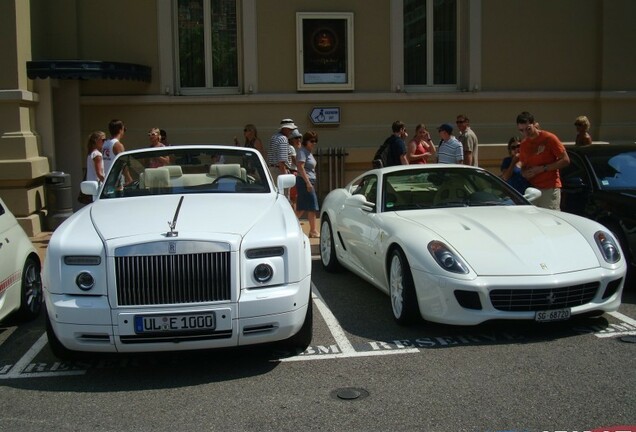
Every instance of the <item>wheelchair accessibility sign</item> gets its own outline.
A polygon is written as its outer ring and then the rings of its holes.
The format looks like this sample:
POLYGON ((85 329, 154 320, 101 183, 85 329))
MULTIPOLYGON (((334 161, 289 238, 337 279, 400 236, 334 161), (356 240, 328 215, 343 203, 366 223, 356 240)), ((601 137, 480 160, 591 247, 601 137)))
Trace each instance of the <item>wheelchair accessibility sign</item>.
POLYGON ((310 119, 314 125, 325 125, 340 124, 340 107, 330 107, 326 108, 322 107, 316 107, 312 109, 310 115, 310 119))

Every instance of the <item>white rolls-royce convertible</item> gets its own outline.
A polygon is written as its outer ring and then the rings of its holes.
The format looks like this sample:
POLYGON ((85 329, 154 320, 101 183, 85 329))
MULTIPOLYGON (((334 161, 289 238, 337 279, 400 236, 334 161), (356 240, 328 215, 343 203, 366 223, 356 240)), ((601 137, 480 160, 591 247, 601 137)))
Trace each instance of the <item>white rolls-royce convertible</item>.
POLYGON ((331 191, 322 204, 320 250, 322 264, 329 272, 344 266, 389 295, 394 317, 400 324, 420 319, 446 324, 473 325, 496 319, 548 321, 565 320, 578 315, 598 315, 618 309, 625 280, 626 263, 617 240, 609 230, 599 223, 567 213, 539 208, 531 204, 542 192, 529 187, 522 196, 498 177, 480 168, 457 165, 430 164, 376 169, 362 174, 345 187, 331 191))
POLYGON ((118 155, 103 184, 87 181, 81 184, 81 191, 94 197, 94 201, 74 214, 54 231, 49 244, 43 272, 44 295, 47 308, 47 334, 52 351, 61 358, 73 357, 78 352, 136 352, 201 349, 238 346, 281 341, 289 347, 303 350, 312 338, 311 263, 310 244, 282 190, 296 184, 294 175, 280 175, 275 185, 261 155, 255 149, 206 145, 187 145, 132 150, 118 155))

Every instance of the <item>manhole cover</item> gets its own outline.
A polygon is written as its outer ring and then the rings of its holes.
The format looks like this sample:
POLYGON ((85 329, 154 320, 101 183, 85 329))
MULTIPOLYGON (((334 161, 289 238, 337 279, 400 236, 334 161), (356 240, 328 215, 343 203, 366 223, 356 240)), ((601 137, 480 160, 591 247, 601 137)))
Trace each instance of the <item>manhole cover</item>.
POLYGON ((631 343, 636 343, 636 336, 625 336, 620 339, 622 342, 631 343))
POLYGON ((370 394, 366 390, 359 388, 348 387, 346 388, 342 388, 331 391, 331 396, 336 399, 345 400, 355 400, 365 398, 370 394))

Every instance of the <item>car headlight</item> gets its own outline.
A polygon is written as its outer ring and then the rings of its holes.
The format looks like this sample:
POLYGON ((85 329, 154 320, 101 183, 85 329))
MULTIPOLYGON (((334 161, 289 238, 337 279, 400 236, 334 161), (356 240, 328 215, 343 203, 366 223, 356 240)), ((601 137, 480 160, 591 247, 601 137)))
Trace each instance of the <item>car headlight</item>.
POLYGON ((620 249, 612 237, 607 232, 599 231, 594 234, 595 241, 601 252, 606 262, 614 264, 620 260, 621 256, 620 249))
POLYGON ((255 280, 261 283, 267 283, 272 279, 274 272, 273 268, 269 264, 265 263, 260 263, 262 264, 257 265, 253 273, 255 280))
POLYGON ((431 241, 428 245, 428 249, 431 254, 439 265, 445 270, 455 273, 462 274, 468 274, 469 272, 467 265, 463 261, 463 260, 452 251, 443 243, 439 241, 431 241))
POLYGON ((78 274, 76 278, 76 283, 79 288, 84 291, 91 290, 95 285, 95 280, 91 273, 85 271, 78 274))

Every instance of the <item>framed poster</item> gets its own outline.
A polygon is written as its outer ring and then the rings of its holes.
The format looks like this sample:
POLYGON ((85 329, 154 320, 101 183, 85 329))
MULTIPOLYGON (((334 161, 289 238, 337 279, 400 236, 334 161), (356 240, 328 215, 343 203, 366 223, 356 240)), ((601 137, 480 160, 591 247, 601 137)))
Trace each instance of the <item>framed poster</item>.
POLYGON ((354 90, 353 17, 353 13, 322 13, 300 12, 296 14, 297 20, 297 87, 298 91, 343 90, 354 90))

